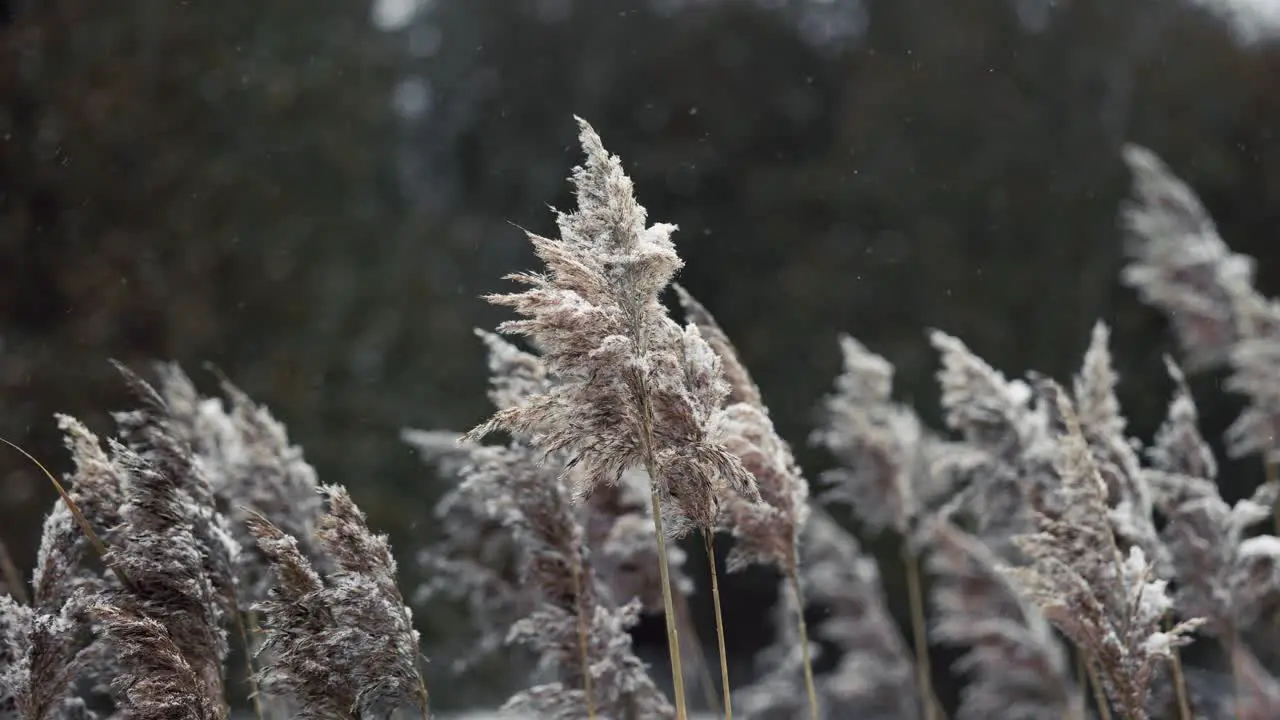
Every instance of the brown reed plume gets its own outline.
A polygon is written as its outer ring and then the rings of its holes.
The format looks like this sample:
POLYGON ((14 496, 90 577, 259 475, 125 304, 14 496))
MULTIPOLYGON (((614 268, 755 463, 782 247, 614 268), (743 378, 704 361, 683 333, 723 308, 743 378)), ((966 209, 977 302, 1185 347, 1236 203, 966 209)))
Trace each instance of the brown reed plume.
MULTIPOLYGON (((1230 250, 1194 191, 1153 152, 1137 145, 1127 145, 1122 155, 1133 176, 1133 198, 1122 208, 1121 219, 1127 234, 1126 251, 1130 259, 1121 279, 1136 290, 1141 300, 1166 314, 1185 353, 1187 366, 1194 371, 1226 364, 1233 370, 1225 388, 1244 396, 1249 403, 1225 435, 1231 456, 1261 455, 1269 481, 1276 479, 1280 453, 1280 301, 1265 298, 1254 287, 1255 260, 1230 250)), ((1280 504, 1274 508, 1276 533, 1280 535, 1280 504)))
POLYGON ((669 318, 658 297, 682 264, 670 239, 673 225, 646 226, 646 213, 634 198, 632 184, 618 159, 605 151, 596 132, 579 119, 586 163, 573 172, 578 212, 558 215, 559 240, 530 235, 535 251, 548 268, 547 274, 522 273, 510 277, 530 288, 522 292, 490 296, 489 301, 514 308, 523 318, 502 323, 499 331, 529 336, 543 351, 542 358, 556 382, 550 390, 521 406, 503 409, 468 435, 475 440, 499 428, 526 436, 544 453, 569 451, 578 483, 575 494, 586 497, 596 485, 616 483, 626 469, 642 464, 651 480, 651 502, 663 577, 664 599, 677 717, 686 715, 679 640, 665 551, 666 534, 716 526, 720 500, 727 487, 749 497, 757 496, 752 477, 713 435, 727 389, 718 358, 694 326, 682 328, 669 318))
MULTIPOLYGON (((721 526, 733 534, 736 543, 727 560, 729 572, 734 572, 754 564, 769 565, 779 570, 786 579, 793 598, 810 718, 818 720, 819 708, 810 655, 810 644, 803 611, 805 605, 799 570, 798 542, 808 516, 808 485, 787 444, 776 432, 760 392, 727 335, 707 309, 682 287, 677 285, 676 290, 689 322, 696 326, 720 359, 730 388, 721 432, 725 444, 755 479, 759 497, 730 494, 727 498, 721 526)), ((716 612, 722 668, 727 665, 719 612, 716 612)), ((731 693, 727 673, 723 675, 727 717, 731 714, 731 693)), ((715 586, 715 564, 709 542, 707 548, 712 569, 713 591, 715 586)))
POLYGON ((1000 563, 991 551, 975 538, 944 521, 934 521, 929 529, 928 566, 937 576, 933 597, 938 619, 932 630, 936 639, 968 649, 956 663, 955 669, 970 680, 962 692, 955 720, 1086 720, 1081 692, 1074 688, 1067 656, 1042 614, 1024 601, 1000 569, 1000 563))
MULTIPOLYGON (((487 540, 503 537, 515 557, 516 569, 509 610, 521 609, 504 641, 531 644, 539 653, 541 666, 562 676, 558 682, 540 684, 512 696, 505 707, 548 717, 577 717, 584 709, 588 717, 627 717, 639 712, 661 718, 675 713, 650 680, 632 651, 626 633, 643 604, 641 597, 632 597, 619 574, 611 584, 599 574, 593 548, 607 549, 610 540, 634 540, 634 534, 616 535, 623 512, 602 512, 597 503, 623 488, 622 484, 600 488, 582 508, 574 508, 572 493, 574 468, 566 468, 566 453, 543 455, 518 433, 507 446, 485 446, 453 437, 451 454, 438 443, 449 434, 416 432, 409 436, 426 454, 445 461, 444 469, 462 480, 441 502, 446 506, 465 510, 462 516, 485 520, 496 531, 487 540), (609 522, 608 535, 590 544, 584 519, 609 522)), ((522 406, 553 387, 541 357, 522 351, 494 334, 479 332, 489 349, 490 399, 498 410, 522 406)), ((443 554, 442 568, 459 558, 466 562, 471 555, 448 539, 434 550, 443 554)), ((636 589, 638 594, 649 589, 647 585, 636 589)))
POLYGON ((322 577, 300 551, 298 542, 260 515, 250 515, 246 522, 276 576, 267 598, 254 607, 262 616, 263 652, 270 652, 260 672, 259 682, 265 692, 284 694, 298 704, 300 718, 356 718, 385 716, 403 703, 414 707, 427 719, 429 697, 418 666, 420 641, 396 582, 396 565, 385 537, 373 534, 344 487, 330 485, 320 487, 329 509, 318 521, 318 536, 324 551, 331 559, 334 569, 322 577))
POLYGON ((1107 485, 1100 474, 1069 398, 1060 387, 1046 380, 1042 389, 1063 428, 1056 439, 1057 453, 1055 468, 1061 480, 1055 501, 1033 499, 1040 532, 1015 538, 1031 563, 1010 570, 1010 576, 1059 630, 1082 650, 1099 675, 1108 696, 1127 720, 1146 720, 1151 682, 1162 662, 1171 660, 1175 649, 1189 642, 1189 635, 1203 622, 1202 618, 1185 619, 1165 631, 1160 627, 1172 605, 1165 580, 1156 579, 1153 565, 1138 544, 1123 554, 1108 515, 1106 500, 1107 485))

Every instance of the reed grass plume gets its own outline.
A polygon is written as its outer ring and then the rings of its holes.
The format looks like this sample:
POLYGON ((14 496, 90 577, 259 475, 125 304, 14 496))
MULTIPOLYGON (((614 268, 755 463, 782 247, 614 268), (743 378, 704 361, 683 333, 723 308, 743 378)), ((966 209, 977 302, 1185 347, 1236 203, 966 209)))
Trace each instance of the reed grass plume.
POLYGON ((959 433, 962 442, 934 460, 934 471, 950 476, 961 489, 948 503, 947 514, 958 513, 973 526, 974 532, 1002 558, 1015 559, 1019 554, 1012 538, 1035 528, 1034 498, 1045 498, 1056 481, 1053 470, 1053 450, 1046 409, 1036 401, 1030 386, 1022 380, 1010 380, 968 348, 959 338, 934 330, 928 337, 942 359, 937 378, 942 390, 941 403, 946 427, 959 433))
POLYGON ((1122 211, 1122 221, 1127 233, 1126 251, 1131 262, 1123 269, 1122 281, 1136 289, 1141 299, 1166 314, 1185 353, 1187 366, 1195 370, 1228 364, 1233 371, 1226 388, 1244 396, 1249 403, 1226 434, 1231 455, 1262 454, 1272 463, 1280 460, 1280 326, 1280 303, 1263 297, 1254 287, 1255 260, 1234 252, 1227 246, 1196 194, 1153 152, 1136 144, 1124 147, 1123 157, 1133 176, 1133 195, 1122 211))
POLYGON ((1137 544, 1123 554, 1109 518, 1106 502, 1107 485, 1100 474, 1069 398, 1059 386, 1046 382, 1044 391, 1063 426, 1056 439, 1057 453, 1055 467, 1060 479, 1057 502, 1036 502, 1039 532, 1015 539, 1030 561, 1029 565, 1011 570, 1011 576, 1054 625, 1095 662, 1107 693, 1126 718, 1144 718, 1153 677, 1162 663, 1171 660, 1177 648, 1190 642, 1190 636, 1205 620, 1188 617, 1166 630, 1161 626, 1173 604, 1167 590, 1168 581, 1156 577, 1156 568, 1137 544))
MULTIPOLYGON (((717 436, 723 401, 729 392, 720 359, 693 323, 682 328, 669 317, 659 297, 682 265, 670 238, 674 225, 650 225, 618 158, 607 153, 594 129, 580 119, 580 139, 587 161, 572 172, 578 211, 558 214, 559 240, 529 234, 536 253, 547 267, 546 274, 520 273, 508 277, 530 288, 524 291, 489 297, 490 302, 511 307, 522 317, 502 323, 498 331, 526 336, 539 347, 554 385, 544 394, 531 398, 526 404, 503 409, 468 434, 476 440, 499 428, 525 436, 544 453, 569 452, 579 498, 587 496, 598 486, 617 483, 627 469, 643 465, 650 479, 658 558, 665 560, 666 533, 678 537, 694 529, 702 529, 711 556, 710 534, 717 524, 722 498, 731 492, 759 501, 753 478, 717 436)), ((669 571, 664 561, 661 570, 677 718, 686 715, 679 641, 669 571)))
POLYGON ((1068 655, 1042 614, 1026 602, 1002 572, 1000 560, 981 542, 945 521, 936 521, 929 527, 928 567, 936 578, 933 596, 936 618, 931 632, 937 640, 966 650, 953 668, 968 680, 962 691, 955 720, 1083 720, 1087 717, 1081 692, 1072 679, 1068 655))
POLYGON ((331 558, 334 569, 322 577, 301 553, 297 541, 260 516, 249 517, 248 524, 276 577, 267 599, 254 607, 262 616, 263 651, 270 652, 270 661, 261 672, 260 683, 265 692, 283 695, 297 703, 299 718, 382 717, 401 705, 417 708, 426 718, 428 697, 419 669, 419 638, 396 584, 396 564, 385 537, 373 534, 344 487, 330 485, 320 488, 329 508, 318 522, 318 535, 325 553, 331 558))
POLYGON ((1154 490, 1156 504, 1166 521, 1160 536, 1172 559, 1171 578, 1177 582, 1173 595, 1175 606, 1183 617, 1205 617, 1204 632, 1230 639, 1262 618, 1260 609, 1280 604, 1280 584, 1266 581, 1250 572, 1260 560, 1274 563, 1280 559, 1280 546, 1267 536, 1247 537, 1250 528, 1269 519, 1280 490, 1280 484, 1272 480, 1258 487, 1251 496, 1229 505, 1221 496, 1217 484, 1217 463, 1195 426, 1197 410, 1178 368, 1169 361, 1169 369, 1177 386, 1166 419, 1149 451, 1154 467, 1145 472, 1154 490))
POLYGON ((730 340, 709 311, 684 288, 677 285, 676 290, 689 322, 698 329, 720 361, 729 390, 720 419, 719 435, 727 448, 754 479, 755 493, 729 493, 724 497, 725 513, 720 526, 733 534, 736 543, 728 558, 729 572, 754 564, 770 565, 784 572, 793 570, 798 562, 797 542, 808 516, 808 485, 788 445, 776 431, 760 392, 730 340))
POLYGON ((299 447, 290 442, 286 428, 266 409, 224 378, 220 384, 223 397, 201 397, 191 379, 175 363, 157 365, 158 391, 163 399, 170 429, 191 446, 219 506, 225 508, 229 530, 242 550, 237 559, 241 594, 246 606, 264 598, 269 581, 268 566, 246 524, 253 513, 265 515, 283 531, 298 539, 302 551, 312 563, 327 569, 328 558, 317 543, 316 523, 325 510, 317 475, 299 447))
POLYGON ((140 612, 105 604, 97 604, 91 610, 103 630, 105 640, 119 657, 121 667, 128 669, 111 681, 120 699, 122 716, 135 720, 220 720, 225 717, 221 696, 212 696, 208 693, 207 680, 199 669, 192 667, 164 624, 140 612))
MULTIPOLYGON (((729 338, 708 310, 681 286, 675 288, 689 321, 703 334, 721 362, 729 389, 720 432, 726 447, 754 478, 756 492, 750 495, 734 492, 726 496, 720 529, 730 531, 736 542, 726 561, 731 573, 756 563, 771 566, 783 573, 794 603, 802 665, 810 707, 810 717, 816 720, 820 712, 813 677, 808 634, 803 612, 804 599, 799 570, 798 541, 809 514, 808 505, 809 487, 788 445, 777 433, 758 389, 729 338)), ((710 528, 703 527, 707 553, 712 565, 713 594, 718 592, 710 528)), ((719 609, 719 596, 715 596, 722 668, 727 667, 719 609)), ((723 670, 726 717, 730 716, 731 690, 727 672, 723 670)))
POLYGON ((892 401, 893 366, 849 335, 839 337, 843 368, 835 383, 835 390, 823 402, 823 422, 810 439, 828 450, 839 464, 821 477, 829 488, 823 495, 824 501, 848 505, 869 531, 891 529, 909 538, 929 511, 929 505, 946 491, 941 474, 933 472, 932 461, 941 442, 929 435, 913 410, 892 401))
POLYGON ((630 708, 644 713, 638 717, 663 717, 674 714, 633 653, 627 629, 635 622, 641 604, 631 599, 617 606, 594 572, 581 521, 562 476, 563 462, 544 462, 539 452, 517 442, 507 446, 466 445, 470 458, 463 467, 456 497, 478 506, 508 534, 517 555, 520 598, 526 614, 513 623, 504 641, 528 644, 539 654, 542 667, 560 679, 524 690, 509 700, 506 707, 544 717, 585 717, 586 702, 580 656, 579 618, 584 619, 593 687, 601 688, 592 699, 604 717, 623 717, 630 708))
MULTIPOLYGON (((527 437, 516 433, 506 445, 482 445, 446 432, 413 432, 406 435, 428 457, 443 461, 442 469, 459 480, 438 507, 454 510, 461 517, 485 520, 490 546, 509 550, 515 573, 501 598, 503 616, 514 616, 501 642, 529 646, 537 653, 542 670, 557 679, 522 690, 507 701, 505 708, 544 717, 581 717, 598 712, 604 718, 674 716, 674 710, 653 683, 632 650, 628 629, 636 622, 648 584, 629 586, 619 574, 599 574, 597 550, 611 550, 656 568, 651 522, 649 533, 628 533, 626 519, 635 517, 623 509, 622 483, 597 489, 586 505, 574 506, 572 491, 574 468, 568 466, 564 451, 545 454, 533 448, 527 437), (592 520, 600 528, 592 543, 585 523, 592 520), (643 540, 650 553, 640 554, 632 546, 643 540), (610 508, 600 505, 601 497, 616 501, 610 508), (621 542, 628 546, 617 550, 608 546, 621 542)), ((522 406, 555 386, 540 356, 521 350, 495 334, 479 332, 489 351, 490 399, 498 410, 522 406)), ((475 549, 447 539, 433 549, 435 567, 473 568, 475 549)), ((498 637, 485 633, 480 642, 487 646, 497 643, 498 637)), ((477 577, 469 571, 458 574, 463 582, 477 577)), ((620 563, 605 563, 610 570, 621 572, 620 563)), ((627 477, 648 482, 629 472, 627 477)))
POLYGON ((509 277, 529 290, 487 297, 496 304, 512 307, 522 318, 501 323, 499 332, 528 336, 542 349, 541 357, 555 384, 521 405, 504 408, 468 435, 476 440, 499 428, 525 435, 543 452, 568 451, 577 468, 575 494, 583 498, 601 484, 615 484, 629 467, 646 466, 662 494, 672 534, 715 525, 723 487, 757 498, 752 478, 714 434, 728 390, 720 361, 694 324, 682 328, 670 318, 658 297, 682 264, 669 237, 676 227, 663 224, 646 226, 646 212, 634 199, 632 184, 618 158, 607 153, 594 129, 579 121, 586 162, 572 173, 579 210, 558 214, 559 240, 529 234, 537 255, 548 266, 546 274, 520 273, 509 277))

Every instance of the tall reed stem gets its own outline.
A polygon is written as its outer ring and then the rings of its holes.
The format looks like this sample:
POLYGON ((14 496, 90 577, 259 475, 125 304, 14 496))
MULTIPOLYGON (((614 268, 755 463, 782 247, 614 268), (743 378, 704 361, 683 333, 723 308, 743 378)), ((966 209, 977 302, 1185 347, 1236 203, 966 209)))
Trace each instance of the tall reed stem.
POLYGON ((924 720, 940 720, 937 701, 933 691, 927 634, 926 632, 923 594, 918 559, 905 539, 901 547, 902 560, 905 566, 910 606, 912 617, 911 624, 914 644, 917 681, 924 708, 924 720))
POLYGON ((668 566, 665 537, 661 516, 661 509, 656 474, 656 466, 651 453, 646 453, 646 462, 650 475, 650 490, 654 524, 657 540, 660 577, 662 587, 668 639, 669 655, 672 669, 674 702, 677 720, 687 720, 687 713, 680 650, 680 642, 675 620, 675 614, 668 566))
MULTIPOLYGON (((1081 716, 1085 718, 1089 717, 1088 710, 1089 701, 1088 697, 1090 682, 1086 665, 1086 660, 1084 652, 1077 647, 1073 653, 1075 661, 1075 674, 1076 680, 1081 696, 1081 716)), ((1068 710, 1067 717, 1072 717, 1068 710)))
MULTIPOLYGON (((669 653, 673 679, 673 690, 676 720, 687 720, 687 711, 680 643, 676 620, 661 509, 659 469, 654 449, 654 413, 652 408, 647 376, 643 370, 635 374, 636 388, 640 403, 642 429, 640 441, 649 483, 653 520, 657 544, 660 579, 662 587, 669 653)), ((637 313, 631 312, 631 335, 635 340, 640 351, 644 351, 645 337, 640 328, 637 313)))
POLYGON ((788 580, 796 603, 798 631, 802 652, 804 675, 809 704, 809 714, 811 720, 819 720, 819 707, 813 674, 806 620, 804 614, 805 606, 796 563, 793 559, 787 570, 788 580))
POLYGON ((250 686, 250 695, 254 708, 256 720, 264 720, 264 714, 262 706, 258 681, 253 662, 254 655, 245 623, 245 618, 248 617, 251 624, 255 622, 252 617, 252 611, 242 613, 238 601, 233 592, 231 599, 236 628, 245 653, 245 662, 247 675, 246 679, 250 686))
POLYGON ((1180 657, 1180 649, 1174 647, 1172 655, 1173 680, 1179 711, 1179 720, 1194 720, 1187 692, 1185 677, 1180 657))
MULTIPOLYGON (((1268 483, 1277 481, 1278 474, 1279 476, 1277 462, 1264 455, 1263 459, 1265 479, 1268 483)), ((1278 498, 1273 509, 1273 513, 1275 529, 1275 534, 1280 536, 1280 498, 1278 498)))
POLYGON ((1240 698, 1239 653, 1240 638, 1238 630, 1233 623, 1232 627, 1228 630, 1226 639, 1227 649, 1230 654, 1230 664, 1232 683, 1232 690, 1233 706, 1238 705, 1240 698))
POLYGON ((584 692, 586 699, 588 720, 596 720, 596 710, 593 689, 593 680, 591 674, 587 620, 584 614, 582 601, 584 590, 580 557, 575 557, 572 566, 575 600, 575 612, 577 619, 580 660, 582 668, 584 692))
POLYGON ((684 643, 684 650, 688 650, 696 670, 696 680, 703 694, 703 699, 709 711, 717 715, 722 712, 718 693, 715 688, 715 680, 712 676, 695 626, 692 621, 692 615, 685 595, 676 592, 674 598, 677 615, 677 625, 684 643))
POLYGON ((718 583, 718 575, 716 565, 712 531, 703 528, 701 532, 710 568, 713 601, 720 661, 720 671, 723 691, 724 715, 726 720, 732 720, 731 684, 729 678, 725 640, 718 583))

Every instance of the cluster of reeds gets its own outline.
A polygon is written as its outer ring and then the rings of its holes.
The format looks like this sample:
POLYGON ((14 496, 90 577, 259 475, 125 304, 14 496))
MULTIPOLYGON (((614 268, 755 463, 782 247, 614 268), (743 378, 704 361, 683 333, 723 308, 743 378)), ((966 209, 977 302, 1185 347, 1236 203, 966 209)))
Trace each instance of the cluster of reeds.
MULTIPOLYGON (((932 431, 892 396, 893 367, 852 337, 840 339, 845 364, 812 441, 828 449, 840 467, 823 475, 815 499, 738 352, 707 309, 671 280, 680 266, 667 225, 650 225, 619 162, 581 122, 585 164, 574 172, 577 211, 558 214, 559 238, 529 235, 544 271, 510 276, 525 289, 489 299, 518 313, 498 331, 529 340, 524 351, 488 333, 495 415, 456 444, 457 433, 408 433, 406 437, 462 482, 443 500, 439 517, 458 522, 460 534, 426 553, 437 586, 462 593, 486 623, 477 647, 491 649, 513 640, 530 642, 558 682, 519 694, 509 703, 536 717, 687 717, 686 684, 698 681, 679 623, 690 588, 673 540, 696 530, 711 564, 711 595, 721 649, 719 706, 726 718, 923 718, 1000 719, 1280 717, 1279 684, 1255 657, 1247 639, 1275 637, 1280 584, 1280 539, 1247 531, 1271 516, 1279 488, 1271 476, 1251 499, 1229 506, 1218 493, 1214 455, 1198 433, 1195 405, 1176 362, 1167 360, 1173 392, 1166 424, 1146 447, 1126 433, 1106 325, 1097 324, 1078 374, 1065 386, 1041 375, 1009 380, 956 338, 934 330, 947 434, 932 431), (757 678, 731 686, 723 650, 714 537, 732 538, 726 567, 773 566, 781 578, 776 644, 758 658, 757 678), (596 618, 638 608, 667 617, 673 706, 654 701, 646 715, 609 683, 622 683, 649 698, 655 689, 632 664, 599 649, 615 646, 620 626, 596 618), (908 591, 910 624, 901 630, 886 604, 877 564, 823 506, 850 508, 865 529, 897 537, 908 591), (936 697, 931 656, 960 656, 952 669, 965 683, 954 709, 936 697), (1185 667, 1179 649, 1197 640, 1220 640, 1222 652, 1185 667), (686 322, 671 319, 660 295, 671 284, 686 322), (495 553, 512 560, 501 570, 476 553, 495 553), (507 445, 479 444, 495 431, 505 431, 507 445), (810 635, 805 616, 820 618, 810 635)), ((1134 199, 1122 213, 1130 242, 1124 280, 1171 318, 1192 368, 1228 362, 1235 371, 1229 385, 1251 403, 1228 437, 1232 453, 1280 457, 1280 308, 1254 291, 1250 262, 1226 249, 1192 192, 1147 151, 1131 146, 1124 155, 1135 176, 1134 199)))
POLYGON ((139 408, 113 414, 119 431, 104 443, 73 417, 58 417, 76 470, 60 481, 49 475, 62 497, 47 518, 29 591, 13 568, 6 573, 10 594, 0 595, 0 717, 39 720, 71 718, 137 718, 143 720, 218 720, 228 717, 227 681, 248 677, 259 716, 338 719, 384 717, 402 705, 427 718, 427 694, 419 669, 419 639, 396 585, 396 565, 385 538, 373 533, 343 487, 319 485, 312 469, 269 413, 227 384, 225 399, 201 397, 177 367, 161 366, 156 387, 121 367, 139 408), (249 659, 243 671, 228 666, 233 645, 249 659))
MULTIPOLYGON (((529 236, 546 270, 510 276, 524 289, 488 299, 518 313, 497 331, 527 339, 527 349, 486 331, 494 415, 469 433, 407 430, 403 438, 455 483, 435 510, 444 538, 418 556, 430 575, 418 598, 445 593, 467 601, 480 632, 470 652, 453 657, 443 672, 464 672, 483 656, 510 645, 529 648, 531 683, 504 704, 516 717, 633 720, 689 717, 686 686, 699 685, 715 712, 759 719, 1083 720, 1088 717, 1273 720, 1280 717, 1280 684, 1259 659, 1280 625, 1280 539, 1252 529, 1276 515, 1280 450, 1280 306, 1253 290, 1251 261, 1228 250, 1193 193, 1147 150, 1125 149, 1136 187, 1123 215, 1129 243, 1124 281, 1170 317, 1190 368, 1229 365, 1229 387, 1250 403, 1227 437, 1230 453, 1262 455, 1268 478, 1252 497, 1230 505, 1217 490, 1218 463, 1198 429, 1196 405, 1177 362, 1167 359, 1172 391, 1166 422, 1147 445, 1126 434, 1106 325, 1097 324, 1077 375, 1064 385, 1039 375, 1009 380, 953 336, 933 331, 947 433, 933 431, 893 396, 893 366, 850 336, 839 340, 844 364, 813 437, 840 465, 819 477, 815 496, 743 361, 709 311, 672 280, 681 266, 668 225, 650 225, 620 162, 580 120, 585 163, 573 173, 578 208, 557 215, 559 238, 529 236), (780 578, 776 643, 759 656, 754 679, 730 679, 717 570, 717 539, 730 541, 724 567, 771 566, 780 578), (851 510, 864 528, 896 540, 909 599, 908 625, 902 629, 886 602, 879 566, 828 510, 851 510), (695 592, 678 539, 696 533, 708 564, 719 661, 703 657, 688 604, 695 592), (643 612, 666 620, 671 677, 669 697, 633 650, 629 630, 643 612), (937 697, 933 657, 946 654, 965 683, 956 703, 937 697), (1194 665, 1182 663, 1181 649, 1195 641, 1206 648, 1194 665), (662 297, 673 287, 685 321, 673 320, 662 297)), ((386 719, 402 708, 428 716, 417 638, 386 539, 373 533, 343 487, 322 485, 275 419, 227 383, 222 398, 203 398, 177 367, 161 366, 155 387, 122 368, 140 407, 114 415, 119 431, 104 444, 74 418, 58 418, 77 469, 60 483, 30 584, 0 552, 0 718, 225 718, 227 681, 248 676, 259 717, 386 719), (227 667, 236 646, 246 653, 245 669, 227 667)))

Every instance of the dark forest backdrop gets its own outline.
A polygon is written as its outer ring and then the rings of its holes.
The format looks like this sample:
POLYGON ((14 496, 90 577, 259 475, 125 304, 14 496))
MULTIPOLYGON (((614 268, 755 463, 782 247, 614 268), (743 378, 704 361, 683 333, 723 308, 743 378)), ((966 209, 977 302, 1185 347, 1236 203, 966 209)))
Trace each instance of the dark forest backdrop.
MULTIPOLYGON (((550 231, 548 204, 568 205, 566 174, 577 159, 573 113, 589 119, 626 164, 653 219, 678 223, 684 283, 712 310, 734 339, 812 479, 828 462, 805 443, 817 403, 838 370, 837 332, 850 332, 898 366, 900 393, 936 422, 935 358, 924 339, 926 327, 944 328, 1011 375, 1034 368, 1064 378, 1076 368, 1095 318, 1111 322, 1133 433, 1149 438, 1170 394, 1159 356, 1172 347, 1164 322, 1116 281, 1122 255, 1115 215, 1128 181, 1117 152, 1125 140, 1149 145, 1198 190, 1234 249, 1257 256, 1262 290, 1280 294, 1280 43, 1247 37, 1211 12, 1178 0, 433 0, 405 24, 364 0, 312 0, 308 3, 51 0, 0 0, 0 434, 66 470, 52 413, 69 411, 101 430, 126 397, 108 357, 141 369, 152 359, 176 359, 211 389, 211 363, 276 412, 325 478, 345 482, 408 559, 432 537, 431 504, 442 488, 397 439, 401 426, 467 428, 485 415, 483 349, 469 331, 501 318, 477 296, 504 287, 499 276, 532 264, 520 227, 550 231)), ((53 493, 31 466, 12 453, 0 456, 0 536, 28 561, 53 493)), ((751 576, 728 581, 730 641, 745 673, 774 585, 751 576)), ((1204 376, 1194 386, 1210 433, 1225 427, 1239 406, 1204 376)), ((429 642, 443 648, 459 621, 447 608, 418 612, 429 642)), ((495 696, 479 680, 441 684, 433 695, 444 705, 495 696)), ((1229 498, 1254 485, 1257 467, 1231 464, 1229 498)))

